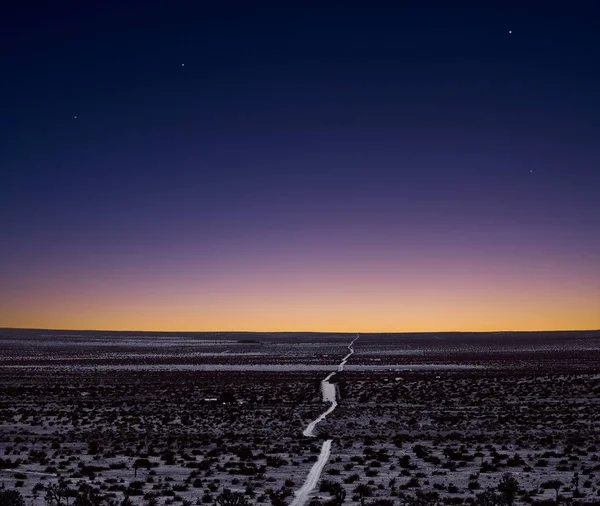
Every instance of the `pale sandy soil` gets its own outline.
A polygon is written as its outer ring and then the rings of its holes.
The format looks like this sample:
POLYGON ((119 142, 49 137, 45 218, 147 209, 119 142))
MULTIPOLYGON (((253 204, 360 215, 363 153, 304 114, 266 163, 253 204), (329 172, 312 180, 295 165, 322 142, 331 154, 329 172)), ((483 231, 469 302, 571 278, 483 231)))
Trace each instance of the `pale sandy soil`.
MULTIPOLYGON (((135 503, 145 504, 153 494, 161 505, 187 501, 211 504, 224 488, 244 492, 252 503, 271 504, 271 492, 280 492, 288 505, 320 454, 323 439, 332 438, 331 455, 321 478, 344 484, 347 504, 360 504, 355 487, 364 483, 371 492, 367 505, 388 499, 400 505, 402 495, 434 490, 447 503, 464 504, 485 488, 494 486, 505 472, 513 473, 527 494, 518 498, 518 505, 554 498, 554 490, 541 488, 544 482, 557 478, 564 484, 559 491, 567 502, 574 494, 573 476, 578 472, 581 501, 600 501, 600 332, 579 334, 425 335, 362 335, 345 370, 331 378, 337 388, 339 406, 316 428, 317 438, 302 437, 305 426, 324 411, 320 387, 324 371, 335 371, 351 335, 274 334, 176 335, 104 334, 0 331, 0 484, 21 490, 28 505, 44 505, 45 486, 63 477, 75 491, 84 482, 120 500, 127 493, 135 503)), ((327 501, 329 494, 317 492, 313 495, 327 501)))

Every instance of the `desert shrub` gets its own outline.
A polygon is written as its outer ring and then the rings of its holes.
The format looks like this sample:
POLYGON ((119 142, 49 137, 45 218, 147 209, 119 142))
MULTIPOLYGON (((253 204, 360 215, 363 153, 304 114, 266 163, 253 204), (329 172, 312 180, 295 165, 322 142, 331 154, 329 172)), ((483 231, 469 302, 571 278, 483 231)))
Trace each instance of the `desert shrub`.
POLYGON ((154 463, 150 462, 148 458, 139 458, 134 461, 134 468, 144 468, 149 469, 149 468, 157 466, 157 464, 152 464, 154 463))
POLYGON ((271 491, 273 490, 269 491, 269 498, 271 502, 272 506, 287 506, 287 504, 285 500, 286 496, 286 495, 285 491, 271 491))
POLYGON ((319 490, 320 492, 324 492, 331 493, 334 489, 336 485, 339 486, 339 484, 333 481, 325 479, 320 481, 319 490))
POLYGON ((516 495, 520 490, 520 487, 518 481, 511 474, 507 473, 503 475, 503 476, 498 486, 498 489, 501 494, 506 502, 507 506, 511 506, 514 502, 516 495))
MULTIPOLYGON (((266 462, 267 466, 276 467, 280 467, 288 465, 289 463, 288 461, 278 456, 268 456, 266 460, 266 462)), ((315 458, 315 462, 317 460, 316 456, 315 458)))
POLYGON ((510 467, 514 467, 519 466, 525 464, 525 461, 517 454, 515 454, 507 460, 506 464, 510 467))
POLYGON ((492 473, 497 471, 497 467, 493 465, 490 462, 487 461, 483 462, 480 468, 480 472, 483 473, 492 473))
POLYGON ((360 476, 356 473, 353 474, 344 479, 344 483, 349 484, 353 483, 359 480, 360 478, 360 476))
MULTIPOLYGON (((448 505, 460 505, 465 503, 465 499, 462 497, 444 497, 443 502, 448 505)), ((429 503, 425 503, 428 505, 429 506, 429 503)))
POLYGON ((65 482, 61 479, 57 484, 49 484, 46 488, 45 502, 49 506, 62 506, 66 501, 70 494, 70 492, 65 482))
POLYGON ((240 446, 235 453, 240 460, 248 460, 253 459, 254 456, 252 451, 250 447, 244 446, 240 446))
POLYGON ((233 492, 225 491, 216 498, 215 501, 219 506, 245 506, 249 504, 247 497, 243 494, 239 492, 233 492))
POLYGON ((108 506, 112 503, 106 496, 99 494, 99 492, 93 488, 89 486, 85 485, 77 494, 73 503, 73 506, 108 506))
POLYGON ((100 446, 98 441, 90 441, 88 445, 88 454, 93 455, 94 455, 98 454, 101 450, 100 446))
POLYGON ((408 488, 418 488, 421 486, 419 481, 416 477, 412 477, 406 484, 405 486, 408 488))
POLYGON ((23 497, 19 491, 13 490, 0 490, 0 506, 25 506, 25 502, 23 497))
POLYGON ((165 463, 165 465, 174 465, 175 463, 175 454, 174 452, 169 450, 170 451, 166 451, 162 454, 161 458, 165 463))
POLYGON ((20 463, 18 459, 14 461, 12 461, 9 459, 4 459, 0 458, 0 469, 11 469, 19 467, 20 463))
POLYGON ((424 492, 418 491, 414 496, 410 496, 405 498, 403 504, 407 506, 436 506, 440 504, 439 499, 439 495, 435 492, 424 492))
POLYGON ((389 499, 378 499, 370 503, 374 506, 394 506, 394 501, 389 499))
POLYGON ((553 480, 548 480, 550 481, 543 482, 539 485, 543 489, 552 489, 554 488, 554 484, 553 480))
POLYGON ((399 463, 401 468, 407 469, 412 467, 410 461, 410 456, 408 455, 403 455, 399 463))
POLYGON ((428 451, 422 445, 418 444, 417 444, 413 446, 413 450, 415 454, 418 458, 425 459, 428 455, 428 451))
POLYGON ((155 495, 153 495, 144 500, 146 500, 146 503, 145 501, 144 506, 158 506, 158 501, 155 495))
POLYGON ((352 491, 357 494, 358 494, 359 497, 371 497, 373 494, 373 489, 368 485, 364 484, 360 484, 352 491))

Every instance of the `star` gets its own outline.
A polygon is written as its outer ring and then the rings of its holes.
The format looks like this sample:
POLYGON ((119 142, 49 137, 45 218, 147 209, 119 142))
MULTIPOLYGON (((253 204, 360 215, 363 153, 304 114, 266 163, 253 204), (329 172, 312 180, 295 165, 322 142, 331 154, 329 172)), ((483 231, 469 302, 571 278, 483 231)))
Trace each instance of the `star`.
POLYGON ((508 30, 510 31, 507 33, 512 34, 512 30, 508 30))
POLYGON ((75 119, 76 119, 79 117, 76 115, 72 117, 75 119))
POLYGON ((183 63, 180 65, 183 67, 186 65, 183 63))

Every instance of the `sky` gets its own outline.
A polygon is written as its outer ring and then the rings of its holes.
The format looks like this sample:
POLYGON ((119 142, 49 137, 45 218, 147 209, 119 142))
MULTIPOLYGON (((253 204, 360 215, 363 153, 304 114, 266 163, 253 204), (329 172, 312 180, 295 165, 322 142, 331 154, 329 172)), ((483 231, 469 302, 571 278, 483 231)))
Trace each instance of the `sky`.
POLYGON ((0 327, 141 330, 355 331, 362 332, 600 329, 600 6, 595 2, 549 3, 509 2, 418 2, 419 7, 406 7, 404 2, 237 2, 109 1, 103 2, 14 2, 0 13, 0 327))

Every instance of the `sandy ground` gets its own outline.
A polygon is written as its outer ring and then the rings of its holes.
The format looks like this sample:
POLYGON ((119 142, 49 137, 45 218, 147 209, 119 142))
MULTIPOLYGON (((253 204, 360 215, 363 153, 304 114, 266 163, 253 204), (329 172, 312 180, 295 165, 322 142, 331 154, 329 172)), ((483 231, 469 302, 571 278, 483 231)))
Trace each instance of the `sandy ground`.
POLYGON ((517 478, 522 490, 516 504, 528 504, 556 498, 556 491, 547 482, 559 479, 562 502, 600 502, 600 332, 515 334, 441 334, 363 335, 354 345, 355 352, 345 369, 332 377, 339 405, 315 427, 315 438, 302 436, 303 430, 330 406, 322 398, 323 373, 336 372, 353 335, 319 334, 177 334, 101 333, 0 330, 0 484, 21 491, 28 505, 44 505, 45 487, 63 478, 74 492, 85 483, 119 500, 128 495, 135 504, 211 503, 225 489, 243 492, 252 504, 291 503, 321 455, 324 441, 331 440, 330 454, 312 498, 330 500, 325 481, 340 483, 346 490, 346 503, 401 503, 404 496, 433 491, 447 504, 470 503, 477 493, 496 485, 507 471, 517 478))

